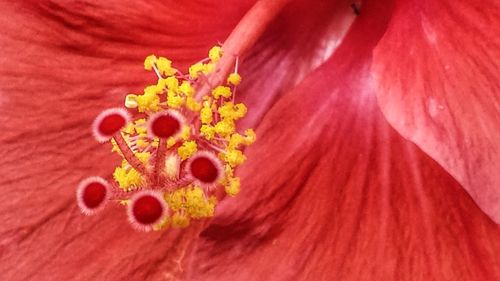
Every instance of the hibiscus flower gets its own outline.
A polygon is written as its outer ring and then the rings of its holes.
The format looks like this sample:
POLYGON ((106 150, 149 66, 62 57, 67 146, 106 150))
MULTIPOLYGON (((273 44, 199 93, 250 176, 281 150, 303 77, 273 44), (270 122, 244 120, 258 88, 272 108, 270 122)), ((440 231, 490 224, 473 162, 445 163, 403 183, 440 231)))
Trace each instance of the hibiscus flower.
POLYGON ((499 114, 500 8, 496 1, 350 1, 233 1, 50 1, 1 1, 0 66, 1 149, 3 157, 0 244, 0 280, 500 280, 500 264, 497 257, 500 248, 499 209, 500 118, 499 114), (259 140, 245 151, 248 160, 237 172, 241 178, 241 194, 219 203, 214 219, 194 223, 187 228, 144 233, 132 230, 121 207, 112 205, 95 217, 82 217, 74 199, 75 187, 84 176, 111 173, 119 160, 110 154, 108 148, 92 141, 90 125, 99 112, 122 103, 124 93, 138 91, 155 79, 141 70, 141 62, 150 52, 168 56, 183 69, 205 56, 206 51, 219 41, 240 52, 242 81, 238 96, 250 109, 242 127, 254 126, 259 140))

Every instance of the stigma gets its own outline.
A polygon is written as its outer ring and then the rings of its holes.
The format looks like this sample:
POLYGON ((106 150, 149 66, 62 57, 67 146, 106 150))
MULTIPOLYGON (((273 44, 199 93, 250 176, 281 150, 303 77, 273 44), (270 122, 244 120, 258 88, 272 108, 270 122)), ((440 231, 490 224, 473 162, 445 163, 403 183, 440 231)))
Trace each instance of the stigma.
POLYGON ((228 196, 236 196, 240 190, 240 178, 235 175, 236 168, 245 162, 244 148, 256 141, 256 134, 251 128, 240 132, 237 122, 247 114, 247 107, 242 103, 236 103, 236 88, 243 81, 238 71, 238 58, 233 71, 218 85, 211 85, 209 81, 223 55, 221 46, 214 46, 208 53, 208 57, 190 66, 185 74, 174 67, 171 60, 153 55, 148 56, 144 62, 144 68, 154 73, 158 79, 156 84, 147 86, 142 93, 127 94, 124 99, 124 108, 114 108, 103 110, 96 118, 92 125, 92 132, 96 142, 109 143, 112 153, 118 154, 122 159, 108 180, 101 177, 90 177, 80 182, 77 191, 77 204, 85 215, 93 215, 101 211, 110 202, 125 206, 129 222, 134 229, 141 231, 157 231, 171 227, 182 228, 189 226, 191 221, 205 219, 214 216, 218 202, 228 196))

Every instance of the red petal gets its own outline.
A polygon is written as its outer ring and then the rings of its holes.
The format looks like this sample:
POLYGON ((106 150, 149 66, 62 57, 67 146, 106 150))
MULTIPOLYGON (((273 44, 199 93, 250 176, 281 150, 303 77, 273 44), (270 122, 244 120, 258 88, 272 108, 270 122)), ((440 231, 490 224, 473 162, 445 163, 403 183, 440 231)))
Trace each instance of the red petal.
MULTIPOLYGON (((94 117, 103 109, 123 104, 123 93, 139 91, 155 78, 142 70, 142 60, 152 52, 169 57, 182 68, 205 56, 209 47, 219 40, 224 40, 251 3, 237 0, 237 5, 214 1, 82 1, 60 4, 54 1, 22 1, 0 4, 3 16, 0 20, 0 46, 2 50, 0 81, 0 96, 1 120, 0 151, 3 157, 1 186, 3 193, 0 215, 3 225, 0 235, 0 270, 2 277, 11 280, 31 278, 64 280, 75 279, 123 279, 134 280, 168 278, 182 274, 186 269, 181 266, 190 255, 190 245, 202 226, 191 225, 187 230, 169 231, 165 234, 144 234, 135 232, 127 222, 124 208, 109 207, 100 214, 90 218, 81 216, 74 202, 74 194, 77 182, 87 175, 109 175, 118 160, 110 158, 110 147, 97 145, 92 141, 90 126, 94 117)), ((317 37, 324 25, 327 31, 340 26, 332 38, 337 40, 348 24, 344 17, 340 23, 335 18, 329 26, 324 20, 337 15, 330 0, 296 15, 301 7, 306 7, 305 2, 293 4, 287 13, 275 21, 273 29, 263 38, 257 50, 248 59, 258 62, 242 69, 245 81, 262 83, 253 87, 256 98, 269 108, 277 94, 297 81, 315 62, 310 58, 323 43, 323 37, 317 37), (277 76, 269 77, 269 71, 276 63, 302 71, 289 75, 284 71, 277 76), (295 19, 286 32, 275 35, 290 23, 290 16, 295 19), (295 51, 285 53, 283 45, 295 51), (317 11, 321 11, 321 17, 313 17, 317 11), (303 29, 291 35, 298 27, 303 29), (262 50, 263 58, 256 56, 262 50)), ((265 111, 257 102, 252 102, 259 114, 251 115, 255 122, 265 111)), ((243 99, 253 100, 248 93, 243 99)), ((238 93, 245 93, 243 84, 238 93)))
POLYGON ((500 1, 398 1, 387 32, 375 50, 373 70, 376 78, 379 103, 386 118, 404 137, 410 139, 439 163, 462 184, 478 205, 496 222, 500 223, 500 71, 498 64, 500 57, 500 38, 498 34, 500 27, 500 1))
POLYGON ((62 4, 52 1, 26 1, 8 2, 3 1, 0 6, 3 15, 0 19, 0 66, 0 106, 2 113, 0 117, 0 150, 2 157, 0 186, 2 190, 0 210, 0 275, 2 280, 36 279, 41 280, 132 280, 156 279, 179 275, 182 270, 176 262, 185 256, 199 229, 195 224, 187 230, 153 234, 145 234, 134 231, 127 221, 125 208, 109 206, 98 215, 91 217, 81 215, 75 202, 75 191, 78 181, 90 175, 109 175, 119 160, 111 157, 110 146, 97 144, 92 138, 90 125, 97 113, 108 107, 122 105, 125 93, 138 90, 154 80, 154 75, 142 71, 142 61, 147 54, 162 48, 158 53, 169 57, 183 65, 197 61, 205 55, 210 46, 225 38, 250 5, 240 2, 233 5, 211 1, 72 1, 62 4))
POLYGON ((202 235, 204 242, 197 247, 196 259, 191 265, 194 280, 248 280, 500 280, 500 269, 497 254, 500 249, 500 229, 482 212, 454 179, 432 159, 413 144, 403 138, 387 123, 378 107, 370 75, 371 50, 384 31, 389 8, 380 4, 377 10, 368 3, 340 48, 329 62, 311 75, 294 91, 285 95, 267 114, 258 130, 259 140, 248 152, 248 162, 238 171, 242 176, 242 192, 236 199, 222 202, 218 217, 202 235))

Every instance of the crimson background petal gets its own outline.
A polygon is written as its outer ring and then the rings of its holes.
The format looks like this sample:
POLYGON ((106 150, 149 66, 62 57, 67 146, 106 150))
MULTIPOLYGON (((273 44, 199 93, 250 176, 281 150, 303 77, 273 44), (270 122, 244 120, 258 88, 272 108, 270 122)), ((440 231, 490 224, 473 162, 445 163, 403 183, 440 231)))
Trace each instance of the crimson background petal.
POLYGON ((500 1, 396 1, 395 11, 386 33, 375 50, 373 69, 376 82, 379 103, 386 118, 404 137, 410 139, 439 163, 457 179, 481 208, 496 222, 500 223, 500 141, 500 35, 500 1))
POLYGON ((499 227, 488 218, 454 179, 437 163, 411 142, 400 136, 387 122, 378 106, 370 69, 372 49, 384 32, 390 15, 390 3, 373 2, 365 4, 343 43, 329 61, 312 74, 293 91, 283 96, 269 111, 258 128, 259 144, 248 149, 248 162, 239 171, 242 176, 242 194, 233 200, 223 202, 218 216, 204 232, 190 268, 193 280, 234 280, 234 276, 244 280, 499 280, 500 266, 496 254, 500 248, 499 227))

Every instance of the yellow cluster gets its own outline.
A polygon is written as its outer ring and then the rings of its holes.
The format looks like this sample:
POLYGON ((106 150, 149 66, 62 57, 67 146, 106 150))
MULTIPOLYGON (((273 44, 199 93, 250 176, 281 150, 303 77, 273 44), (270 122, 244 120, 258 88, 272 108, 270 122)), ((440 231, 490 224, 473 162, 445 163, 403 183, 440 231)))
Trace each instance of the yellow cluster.
POLYGON ((169 207, 171 212, 173 212, 172 217, 172 226, 182 228, 188 226, 191 219, 198 219, 210 217, 214 216, 215 206, 217 202, 214 196, 207 198, 204 191, 199 187, 190 185, 186 187, 178 189, 172 192, 165 194, 165 199, 169 207))
MULTIPOLYGON (((176 75, 178 70, 171 67, 171 61, 162 57, 158 58, 153 55, 146 57, 144 65, 147 70, 155 69, 159 74, 164 75, 159 78, 157 84, 146 87, 143 94, 128 94, 125 100, 125 106, 128 108, 135 108, 142 113, 152 113, 160 111, 166 107, 175 109, 179 109, 184 106, 189 110, 195 112, 201 110, 201 104, 197 102, 193 95, 195 92, 191 81, 185 80, 181 82, 176 75)), ((205 71, 204 73, 209 73, 205 71)))
MULTIPOLYGON (((210 77, 223 56, 223 51, 219 45, 210 49, 207 58, 190 66, 186 75, 174 68, 170 59, 149 55, 144 62, 144 68, 155 73, 158 77, 157 83, 146 87, 142 94, 128 94, 125 99, 125 107, 137 110, 144 118, 135 120, 122 129, 122 135, 134 154, 146 167, 149 172, 155 163, 150 163, 151 153, 160 144, 158 139, 152 139, 147 135, 146 120, 151 114, 169 109, 174 109, 182 114, 190 124, 186 124, 179 135, 166 140, 167 155, 165 161, 164 174, 168 181, 174 182, 182 177, 182 167, 187 160, 199 151, 213 148, 224 167, 225 173, 221 182, 227 195, 234 196, 240 192, 240 178, 235 176, 235 168, 246 161, 243 148, 255 142, 257 134, 251 129, 247 129, 244 133, 238 132, 236 123, 247 114, 247 107, 242 103, 235 103, 235 90, 242 80, 236 69, 230 74, 222 85, 216 85, 204 96, 197 96, 197 91, 210 77)), ((181 187, 168 188, 163 194, 170 211, 170 216, 154 227, 158 230, 170 226, 181 228, 187 227, 191 220, 213 217, 217 201, 210 191, 198 186, 184 183, 181 187)), ((132 191, 145 184, 149 175, 142 175, 123 160, 121 165, 114 170, 113 177, 123 191, 132 191)), ((112 141, 113 151, 124 157, 116 143, 112 141)), ((123 200, 123 204, 129 201, 123 200)))
MULTIPOLYGON (((125 191, 131 191, 141 186, 144 182, 144 177, 136 170, 130 166, 126 160, 122 160, 121 166, 116 167, 114 172, 113 177, 118 184, 121 189, 125 191)), ((134 154, 143 164, 147 164, 151 155, 149 152, 139 152, 134 154)))

